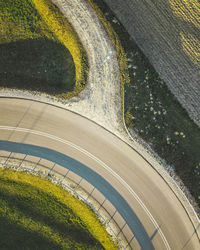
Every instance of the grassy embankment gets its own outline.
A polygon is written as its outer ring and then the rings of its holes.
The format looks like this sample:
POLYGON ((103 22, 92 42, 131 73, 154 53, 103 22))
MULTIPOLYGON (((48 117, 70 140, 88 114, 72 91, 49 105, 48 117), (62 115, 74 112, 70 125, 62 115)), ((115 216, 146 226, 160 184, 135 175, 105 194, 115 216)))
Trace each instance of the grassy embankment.
POLYGON ((70 24, 64 19, 56 6, 49 1, 45 0, 38 1, 36 0, 18 0, 14 1, 10 0, 6 1, 0 0, 0 51, 1 55, 0 60, 0 86, 3 87, 41 91, 64 98, 69 98, 79 93, 83 89, 86 82, 88 67, 87 68, 86 54, 70 24))
POLYGON ((93 0, 101 9, 104 14, 106 13, 106 18, 116 32, 127 55, 129 63, 129 68, 130 84, 124 84, 125 94, 125 120, 126 124, 133 136, 140 137, 149 144, 156 153, 166 161, 169 165, 173 166, 175 171, 180 177, 195 199, 199 206, 200 204, 200 151, 200 130, 189 117, 186 112, 177 101, 166 85, 161 79, 150 63, 126 31, 106 4, 99 0, 93 0))
POLYGON ((32 174, 20 171, 14 171, 10 169, 0 169, 0 236, 1 234, 0 245, 0 249, 67 249, 116 249, 116 247, 95 214, 88 206, 71 195, 60 186, 54 184, 45 178, 41 178, 32 174))

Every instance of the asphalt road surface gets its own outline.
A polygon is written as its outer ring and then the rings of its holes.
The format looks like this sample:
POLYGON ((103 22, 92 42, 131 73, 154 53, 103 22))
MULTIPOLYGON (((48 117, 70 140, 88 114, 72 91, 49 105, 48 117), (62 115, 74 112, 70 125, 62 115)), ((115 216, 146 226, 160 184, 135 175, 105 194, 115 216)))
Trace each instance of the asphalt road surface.
MULTIPOLYGON (((134 217, 129 218, 135 226, 135 234, 138 241, 144 249, 151 249, 152 245, 156 249, 199 249, 199 242, 193 226, 186 212, 177 198, 166 183, 150 165, 150 164, 129 146, 109 132, 96 124, 81 116, 61 108, 56 107, 52 105, 26 100, 6 98, 0 98, 0 140, 15 142, 43 147, 47 148, 68 156, 78 161, 86 166, 113 187, 119 195, 121 195, 130 207, 137 218, 135 221, 134 217), (71 147, 66 141, 73 143, 77 147, 71 147), (141 230, 145 229, 144 237, 140 236, 141 230), (141 226, 137 228, 137 219, 140 221, 141 226)), ((91 174, 91 178, 95 177, 91 174)))

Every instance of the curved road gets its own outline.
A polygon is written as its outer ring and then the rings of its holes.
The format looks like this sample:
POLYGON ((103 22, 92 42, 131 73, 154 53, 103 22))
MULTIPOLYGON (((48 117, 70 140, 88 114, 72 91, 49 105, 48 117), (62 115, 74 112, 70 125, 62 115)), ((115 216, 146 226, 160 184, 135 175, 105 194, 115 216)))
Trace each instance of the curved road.
MULTIPOLYGON (((87 166, 101 176, 124 198, 140 221, 148 236, 147 239, 151 241, 155 249, 194 249, 199 249, 199 242, 192 224, 187 214, 180 203, 177 198, 165 182, 153 169, 148 163, 130 147, 118 138, 101 127, 85 118, 61 108, 46 104, 25 100, 0 98, 0 140, 10 141, 34 145, 51 149, 77 160, 87 166), (76 145, 76 149, 63 142, 68 141, 76 145), (55 140, 55 138, 62 138, 62 140, 55 140), (155 228, 156 224, 160 228, 155 228), (89 154, 83 153, 88 151, 89 154), (24 128, 29 130, 23 130, 24 128), (45 134, 50 136, 44 136, 45 134), (82 149, 83 151, 77 150, 82 149)), ((152 249, 144 247, 146 240, 141 240, 140 236, 136 233, 138 242, 143 246, 143 249, 152 249)), ((131 217, 132 223, 135 223, 134 218, 131 217)))

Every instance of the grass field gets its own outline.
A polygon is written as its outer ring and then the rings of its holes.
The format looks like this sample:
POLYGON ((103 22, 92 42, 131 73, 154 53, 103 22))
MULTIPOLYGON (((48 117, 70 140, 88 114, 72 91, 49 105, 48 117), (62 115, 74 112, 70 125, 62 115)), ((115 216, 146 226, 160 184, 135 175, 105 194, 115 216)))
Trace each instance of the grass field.
POLYGON ((0 242, 0 249, 49 249, 116 249, 116 247, 108 235, 106 231, 90 208, 67 192, 61 187, 52 183, 48 180, 25 172, 14 171, 10 169, 0 169, 0 233, 1 237, 0 242))
POLYGON ((180 177, 195 199, 199 206, 200 204, 200 151, 200 130, 189 117, 186 112, 177 101, 166 85, 163 80, 160 79, 157 73, 148 60, 143 54, 105 3, 99 0, 93 0, 101 9, 103 13, 106 13, 106 17, 118 35, 127 55, 129 66, 130 83, 124 85, 125 93, 124 108, 126 124, 134 137, 136 135, 145 140, 157 154, 173 167, 175 171, 180 177))
POLYGON ((46 0, 39 1, 35 0, 18 0, 14 1, 10 0, 6 1, 0 0, 0 77, 0 86, 21 89, 35 90, 45 92, 64 98, 69 98, 79 93, 84 87, 87 76, 87 63, 86 54, 80 43, 77 36, 67 21, 63 19, 57 7, 50 2, 46 0))

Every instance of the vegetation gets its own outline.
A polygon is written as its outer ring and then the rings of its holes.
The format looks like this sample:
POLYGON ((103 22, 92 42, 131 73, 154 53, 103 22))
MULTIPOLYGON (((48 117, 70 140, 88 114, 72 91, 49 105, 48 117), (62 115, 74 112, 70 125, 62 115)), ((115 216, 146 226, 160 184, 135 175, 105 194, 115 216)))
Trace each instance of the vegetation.
POLYGON ((187 54, 191 61, 197 65, 199 65, 200 63, 200 40, 196 38, 196 37, 189 33, 180 32, 182 47, 185 53, 187 54))
POLYGON ((5 43, 14 42, 19 40, 30 39, 35 39, 43 37, 47 37, 50 39, 55 40, 54 36, 48 29, 46 25, 43 21, 34 7, 32 1, 26 0, 18 0, 14 1, 10 0, 4 1, 5 0, 0 0, 0 35, 1 33, 0 40, 0 44, 5 43))
POLYGON ((43 91, 64 98, 69 98, 79 93, 84 87, 87 76, 87 70, 86 54, 79 42, 78 38, 72 28, 59 12, 57 7, 47 0, 42 1, 30 0, 18 0, 14 1, 10 0, 6 1, 0 0, 0 50, 3 55, 0 61, 0 77, 1 75, 0 86, 7 87, 43 91))
MULTIPOLYGON (((169 0, 170 7, 171 7, 175 15, 182 20, 194 25, 198 30, 198 34, 199 33, 200 25, 200 2, 197 0, 190 1, 188 0, 169 0)), ((199 66, 200 63, 200 40, 195 36, 194 35, 184 31, 183 30, 180 34, 182 46, 184 51, 188 55, 192 62, 199 66)))
POLYGON ((114 244, 95 214, 87 205, 77 199, 67 192, 60 186, 53 184, 49 180, 35 176, 29 173, 7 169, 0 169, 0 219, 1 249, 76 249, 116 249, 114 244))
POLYGON ((187 22, 193 23, 197 28, 200 28, 200 14, 199 16, 200 10, 200 4, 199 0, 192 0, 194 1, 186 0, 169 0, 170 6, 174 12, 174 14, 183 19, 187 22))
POLYGON ((160 78, 155 70, 147 59, 123 27, 109 8, 103 1, 97 0, 93 0, 101 9, 104 14, 106 13, 106 18, 111 24, 119 38, 126 54, 127 54, 130 80, 130 84, 125 84, 125 98, 124 102, 125 121, 127 126, 133 137, 139 137, 145 140, 159 156, 163 158, 167 164, 171 165, 182 180, 193 196, 198 204, 200 206, 200 155, 199 151, 200 145, 200 130, 189 117, 186 112, 177 101, 164 82, 160 78))
MULTIPOLYGON (((78 37, 71 26, 67 21, 66 19, 62 18, 63 17, 56 6, 51 3, 50 1, 44 0, 32 0, 34 3, 36 8, 45 22, 48 26, 49 28, 63 45, 67 48, 68 48, 73 58, 75 64, 76 74, 76 85, 79 89, 83 87, 86 83, 86 79, 88 71, 88 67, 86 59, 86 53, 80 43, 78 37)), ((66 96, 64 94, 60 96, 63 98, 66 96)))
POLYGON ((53 41, 42 38, 35 39, 21 40, 15 42, 7 43, 0 45, 1 52, 0 63, 1 67, 0 70, 0 84, 2 87, 6 87, 22 89, 26 89, 34 91, 39 91, 46 92, 50 94, 62 94, 63 92, 72 91, 74 87, 74 68, 72 59, 70 54, 62 44, 53 42, 53 41))

